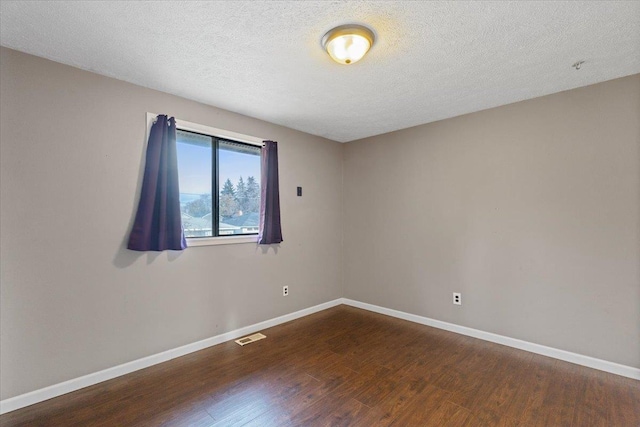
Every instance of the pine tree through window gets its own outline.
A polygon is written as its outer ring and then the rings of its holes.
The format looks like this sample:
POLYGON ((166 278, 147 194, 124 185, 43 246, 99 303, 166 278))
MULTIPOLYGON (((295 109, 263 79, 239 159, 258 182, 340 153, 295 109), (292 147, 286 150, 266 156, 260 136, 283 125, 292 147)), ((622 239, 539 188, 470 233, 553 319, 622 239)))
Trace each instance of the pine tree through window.
POLYGON ((259 225, 261 161, 261 147, 189 131, 177 129, 177 147, 181 213, 185 236, 189 238, 257 234, 259 225))

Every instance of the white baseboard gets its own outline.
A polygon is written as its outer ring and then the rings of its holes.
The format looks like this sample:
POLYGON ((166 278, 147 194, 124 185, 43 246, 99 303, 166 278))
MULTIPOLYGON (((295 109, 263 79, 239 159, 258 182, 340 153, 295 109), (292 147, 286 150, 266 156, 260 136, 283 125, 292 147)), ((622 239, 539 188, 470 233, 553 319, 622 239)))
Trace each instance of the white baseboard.
POLYGON ((634 379, 640 380, 640 369, 529 342, 471 328, 357 301, 345 297, 331 301, 275 318, 238 329, 203 340, 80 377, 7 399, 0 401, 0 415, 71 392, 142 369, 237 338, 343 304, 429 326, 496 343, 596 369, 634 379))
POLYGON ((113 367, 17 396, 0 401, 0 415, 68 393, 145 368, 200 350, 228 341, 305 316, 342 304, 342 298, 331 301, 275 318, 238 329, 193 343, 159 353, 113 367))
POLYGON ((607 372, 634 379, 640 380, 640 369, 567 351, 508 337, 471 328, 391 309, 349 299, 342 298, 343 304, 405 320, 437 328, 519 349, 607 372))

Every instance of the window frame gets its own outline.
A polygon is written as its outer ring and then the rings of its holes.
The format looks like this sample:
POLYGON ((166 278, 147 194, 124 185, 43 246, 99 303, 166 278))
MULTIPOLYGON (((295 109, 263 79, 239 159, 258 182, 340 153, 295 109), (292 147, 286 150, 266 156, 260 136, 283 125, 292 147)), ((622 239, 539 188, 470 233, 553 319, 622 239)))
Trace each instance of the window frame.
MULTIPOLYGON (((183 120, 175 117, 176 129, 198 133, 213 137, 214 139, 224 139, 261 147, 265 146, 263 141, 268 139, 243 134, 183 120)), ((234 236, 224 235, 223 236, 186 238, 188 247, 194 247, 231 244, 254 243, 258 242, 258 234, 252 234, 250 235, 238 235, 234 236)), ((145 141, 148 141, 151 127, 159 114, 147 112, 146 117, 147 124, 145 141)), ((217 174, 218 165, 214 165, 217 174)), ((213 150, 217 150, 217 141, 216 146, 213 150)), ((217 200, 214 205, 219 205, 217 200)), ((216 194, 216 200, 220 197, 216 194)))

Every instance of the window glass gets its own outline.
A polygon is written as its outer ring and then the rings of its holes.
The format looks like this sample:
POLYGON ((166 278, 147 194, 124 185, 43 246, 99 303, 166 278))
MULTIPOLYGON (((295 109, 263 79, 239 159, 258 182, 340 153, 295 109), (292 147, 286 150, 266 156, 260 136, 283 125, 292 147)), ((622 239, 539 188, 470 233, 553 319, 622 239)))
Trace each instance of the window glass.
POLYGON ((261 160, 259 147, 220 140, 219 145, 219 171, 220 193, 219 205, 220 209, 220 235, 237 234, 258 234, 260 201, 260 176, 261 160))
POLYGON ((177 146, 181 212, 185 236, 189 238, 250 234, 257 234, 259 225, 261 151, 260 147, 217 138, 183 130, 177 130, 177 146))

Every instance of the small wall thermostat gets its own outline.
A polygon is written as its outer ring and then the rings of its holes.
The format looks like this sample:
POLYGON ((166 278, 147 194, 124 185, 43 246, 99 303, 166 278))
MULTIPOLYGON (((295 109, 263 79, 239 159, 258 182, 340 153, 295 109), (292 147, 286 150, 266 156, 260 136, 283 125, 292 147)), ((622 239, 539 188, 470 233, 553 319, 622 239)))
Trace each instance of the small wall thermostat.
POLYGON ((302 187, 297 187, 297 196, 302 196, 302 187))

